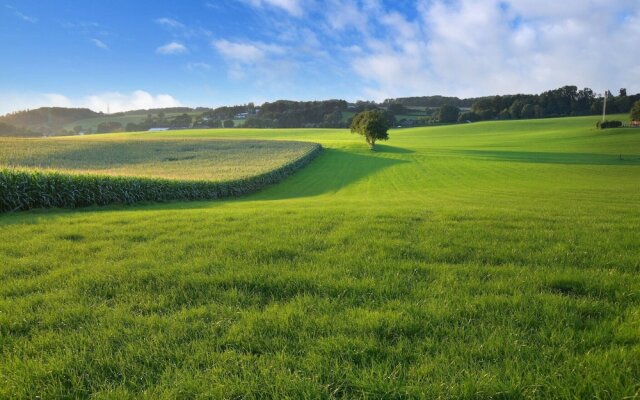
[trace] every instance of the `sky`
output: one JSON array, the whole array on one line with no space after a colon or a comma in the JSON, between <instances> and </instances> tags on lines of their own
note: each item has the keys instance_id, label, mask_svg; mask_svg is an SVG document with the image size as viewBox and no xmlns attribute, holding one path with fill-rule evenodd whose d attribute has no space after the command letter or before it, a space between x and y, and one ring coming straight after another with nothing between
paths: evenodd
<instances>
[{"instance_id":1,"label":"sky","mask_svg":"<svg viewBox=\"0 0 640 400\"><path fill-rule=\"evenodd\" d=\"M607 89L615 93L623 86L631 93L640 92L640 0L208 0L0 0L0 114L43 106L86 107L102 112L177 106L213 107L281 99L302 100L344 99L350 101L433 95L469 97L499 94L537 93L566 85L591 88L600 93Z\"/></svg>"}]
</instances>

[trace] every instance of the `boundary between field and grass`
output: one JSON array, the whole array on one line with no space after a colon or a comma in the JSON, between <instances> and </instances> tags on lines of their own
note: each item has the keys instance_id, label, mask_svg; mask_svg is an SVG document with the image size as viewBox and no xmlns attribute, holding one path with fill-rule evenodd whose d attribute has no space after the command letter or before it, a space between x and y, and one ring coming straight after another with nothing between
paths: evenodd
<instances>
[{"instance_id":1,"label":"boundary between field and grass","mask_svg":"<svg viewBox=\"0 0 640 400\"><path fill-rule=\"evenodd\" d=\"M37 208L74 208L90 206L100 206L114 204L132 204L140 202L156 202L223 199L249 194L282 180L308 164L322 152L322 145L313 142L313 147L308 153L292 161L270 171L253 176L225 181L211 181L203 180L195 181L158 178L80 174L6 168L0 168L0 213L27 210Z\"/></svg>"}]
</instances>

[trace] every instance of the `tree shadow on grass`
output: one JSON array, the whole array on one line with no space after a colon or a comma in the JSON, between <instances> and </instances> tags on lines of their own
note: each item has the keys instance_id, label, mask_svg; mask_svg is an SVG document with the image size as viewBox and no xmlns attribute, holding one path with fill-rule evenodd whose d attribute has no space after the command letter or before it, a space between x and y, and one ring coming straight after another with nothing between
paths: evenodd
<instances>
[{"instance_id":1,"label":"tree shadow on grass","mask_svg":"<svg viewBox=\"0 0 640 400\"><path fill-rule=\"evenodd\" d=\"M374 153L383 153L404 154L408 154L415 153L415 151L409 149L381 144L376 144Z\"/></svg>"},{"instance_id":2,"label":"tree shadow on grass","mask_svg":"<svg viewBox=\"0 0 640 400\"><path fill-rule=\"evenodd\" d=\"M283 199L309 197L335 192L349 185L385 169L408 161L400 159L385 157L383 151L377 151L368 153L357 153L334 149L325 149L321 155L307 166L286 179L282 182L269 187L257 193L243 199L247 201L260 200L278 200Z\"/></svg>"},{"instance_id":3,"label":"tree shadow on grass","mask_svg":"<svg viewBox=\"0 0 640 400\"><path fill-rule=\"evenodd\" d=\"M384 153L394 153L381 151L356 153L342 150L325 148L321 154L309 164L282 181L269 186L255 193L243 197L192 201L180 201L161 203L145 202L129 205L116 204L101 206L92 206L73 209L40 209L23 212L0 215L0 226L26 222L27 221L50 220L67 215L80 212L131 212L177 210L187 210L216 207L232 202L281 200L316 196L337 191L349 185L392 166L410 162L402 159L386 157ZM404 153L400 151L395 153Z\"/></svg>"},{"instance_id":4,"label":"tree shadow on grass","mask_svg":"<svg viewBox=\"0 0 640 400\"><path fill-rule=\"evenodd\" d=\"M488 150L462 150L457 153L495 161L502 161L532 163L552 164L591 165L640 165L640 155L634 154L628 155L622 154L620 155L585 153L536 152Z\"/></svg>"}]
</instances>

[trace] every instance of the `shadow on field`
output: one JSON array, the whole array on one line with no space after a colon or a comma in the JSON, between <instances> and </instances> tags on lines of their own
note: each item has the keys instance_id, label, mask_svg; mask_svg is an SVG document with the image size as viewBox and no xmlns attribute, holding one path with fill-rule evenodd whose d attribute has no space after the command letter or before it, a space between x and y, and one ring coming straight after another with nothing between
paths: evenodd
<instances>
[{"instance_id":1,"label":"shadow on field","mask_svg":"<svg viewBox=\"0 0 640 400\"><path fill-rule=\"evenodd\" d=\"M530 163L565 164L582 165L640 165L640 155L634 155L624 154L618 155L604 154L582 153L533 152L497 151L499 150L464 150L457 153L474 156L480 158L497 161L521 162Z\"/></svg>"},{"instance_id":2,"label":"shadow on field","mask_svg":"<svg viewBox=\"0 0 640 400\"><path fill-rule=\"evenodd\" d=\"M307 166L282 182L246 198L247 201L260 200L275 200L315 196L327 193L335 192L351 184L392 166L409 162L401 159L384 157L384 151L379 151L367 153L357 153L334 149L325 149L321 155Z\"/></svg>"},{"instance_id":3,"label":"shadow on field","mask_svg":"<svg viewBox=\"0 0 640 400\"><path fill-rule=\"evenodd\" d=\"M408 154L415 153L415 151L404 148L397 147L381 144L376 144L375 149L375 153L383 153L404 154Z\"/></svg>"},{"instance_id":4,"label":"shadow on field","mask_svg":"<svg viewBox=\"0 0 640 400\"><path fill-rule=\"evenodd\" d=\"M372 152L365 150L359 153L327 148L314 160L308 165L282 181L250 195L235 198L231 198L195 201L180 201L161 203L146 202L129 205L114 204L103 206L93 206L74 209L41 209L2 215L0 226L24 223L28 221L51 220L81 211L86 213L159 211L166 210L189 210L203 208L219 207L231 202L278 200L309 197L337 191L349 185L392 166L409 162L410 161L389 157L384 154L395 154L412 153L403 149L384 145L385 149Z\"/></svg>"}]
</instances>

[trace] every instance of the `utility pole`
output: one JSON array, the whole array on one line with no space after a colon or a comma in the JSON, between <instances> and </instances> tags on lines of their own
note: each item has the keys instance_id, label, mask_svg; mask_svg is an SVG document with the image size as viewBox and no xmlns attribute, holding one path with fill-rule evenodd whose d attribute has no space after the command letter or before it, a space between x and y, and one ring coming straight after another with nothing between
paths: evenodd
<instances>
[{"instance_id":1,"label":"utility pole","mask_svg":"<svg viewBox=\"0 0 640 400\"><path fill-rule=\"evenodd\" d=\"M606 114L606 109L607 99L609 91L607 90L605 90L604 97L603 109L603 113L602 122L606 121L605 120Z\"/></svg>"}]
</instances>

